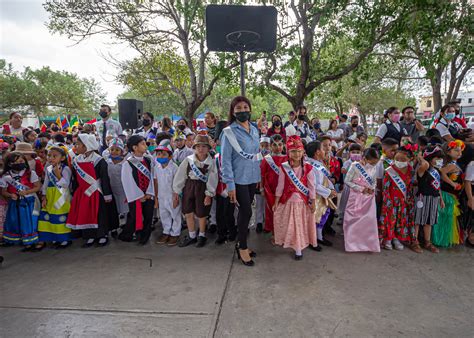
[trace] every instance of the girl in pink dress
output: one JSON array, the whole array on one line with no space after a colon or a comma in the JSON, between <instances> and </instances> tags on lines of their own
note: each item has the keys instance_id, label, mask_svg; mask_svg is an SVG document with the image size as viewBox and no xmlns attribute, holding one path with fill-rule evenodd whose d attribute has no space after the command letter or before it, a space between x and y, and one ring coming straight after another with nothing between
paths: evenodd
<instances>
[{"instance_id":1,"label":"girl in pink dress","mask_svg":"<svg viewBox=\"0 0 474 338\"><path fill-rule=\"evenodd\" d=\"M314 226L315 194L314 175L312 171L312 165L303 163L304 147L299 137L295 135L287 138L288 162L282 163L275 195L274 214L274 228L275 244L281 245L285 248L291 247L295 252L295 260L301 260L303 256L301 251L309 245L317 246L316 230Z\"/></svg>"},{"instance_id":2,"label":"girl in pink dress","mask_svg":"<svg viewBox=\"0 0 474 338\"><path fill-rule=\"evenodd\" d=\"M345 184L350 190L345 210L343 225L345 246L345 250L349 252L367 251L372 252L380 252L380 246L378 236L378 230L375 199L376 177L376 166L380 158L379 154L374 148L369 148L364 151L362 160L358 161L352 163L345 178Z\"/></svg>"}]
</instances>

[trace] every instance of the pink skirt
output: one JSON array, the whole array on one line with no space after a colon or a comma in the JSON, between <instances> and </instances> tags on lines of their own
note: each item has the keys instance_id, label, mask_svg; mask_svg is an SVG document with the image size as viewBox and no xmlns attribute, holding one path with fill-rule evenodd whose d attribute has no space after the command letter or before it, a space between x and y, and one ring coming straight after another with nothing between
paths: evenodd
<instances>
[{"instance_id":1,"label":"pink skirt","mask_svg":"<svg viewBox=\"0 0 474 338\"><path fill-rule=\"evenodd\" d=\"M316 228L315 226L314 215L304 201L293 202L288 201L284 204L279 204L274 214L274 236L276 245L281 245L285 248L291 248L294 250L302 250L310 244L316 246L317 244Z\"/></svg>"}]
</instances>

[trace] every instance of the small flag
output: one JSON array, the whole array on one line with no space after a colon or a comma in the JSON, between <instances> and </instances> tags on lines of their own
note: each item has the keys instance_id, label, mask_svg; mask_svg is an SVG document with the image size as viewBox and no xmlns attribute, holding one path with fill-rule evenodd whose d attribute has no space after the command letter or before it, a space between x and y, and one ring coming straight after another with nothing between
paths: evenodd
<instances>
[{"instance_id":1,"label":"small flag","mask_svg":"<svg viewBox=\"0 0 474 338\"><path fill-rule=\"evenodd\" d=\"M70 124L71 128L72 126L76 126L80 123L79 122L77 115L73 117L72 117L69 124Z\"/></svg>"},{"instance_id":2,"label":"small flag","mask_svg":"<svg viewBox=\"0 0 474 338\"><path fill-rule=\"evenodd\" d=\"M61 122L61 126L63 130L69 127L69 123L68 122L67 117L64 117L62 121Z\"/></svg>"},{"instance_id":3,"label":"small flag","mask_svg":"<svg viewBox=\"0 0 474 338\"><path fill-rule=\"evenodd\" d=\"M84 123L87 124L92 124L97 122L96 118L93 119L86 122Z\"/></svg>"},{"instance_id":4,"label":"small flag","mask_svg":"<svg viewBox=\"0 0 474 338\"><path fill-rule=\"evenodd\" d=\"M47 126L43 121L40 129L40 131L43 133L47 131Z\"/></svg>"},{"instance_id":5,"label":"small flag","mask_svg":"<svg viewBox=\"0 0 474 338\"><path fill-rule=\"evenodd\" d=\"M61 120L59 116L58 116L55 122L58 126L61 126Z\"/></svg>"}]
</instances>

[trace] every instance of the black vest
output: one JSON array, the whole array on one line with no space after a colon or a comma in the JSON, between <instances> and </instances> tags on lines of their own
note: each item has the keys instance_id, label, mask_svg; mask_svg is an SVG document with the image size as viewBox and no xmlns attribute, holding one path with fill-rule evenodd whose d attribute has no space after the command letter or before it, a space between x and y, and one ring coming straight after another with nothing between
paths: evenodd
<instances>
[{"instance_id":1,"label":"black vest","mask_svg":"<svg viewBox=\"0 0 474 338\"><path fill-rule=\"evenodd\" d=\"M391 123L385 123L386 128L387 126L387 131L385 135L382 140L389 138L391 138L396 140L399 142L401 141L402 133L401 131L398 131L396 127Z\"/></svg>"}]
</instances>

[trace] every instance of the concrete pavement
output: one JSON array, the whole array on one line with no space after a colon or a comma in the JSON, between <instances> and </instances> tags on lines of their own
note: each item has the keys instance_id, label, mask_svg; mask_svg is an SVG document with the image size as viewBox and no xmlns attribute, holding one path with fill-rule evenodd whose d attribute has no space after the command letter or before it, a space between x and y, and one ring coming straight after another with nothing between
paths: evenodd
<instances>
[{"instance_id":1,"label":"concrete pavement","mask_svg":"<svg viewBox=\"0 0 474 338\"><path fill-rule=\"evenodd\" d=\"M249 269L233 258L233 244L218 247L210 240L205 248L170 248L153 244L142 247L113 240L107 248L81 249L78 243L63 252L46 249L39 253L21 253L18 248L1 249L6 261L0 271L0 336L5 337L98 337L135 337L154 336L177 337L214 337L232 336L242 337L373 336L445 336L474 337L473 304L474 251L463 248L444 250L438 256L427 252L418 255L406 249L402 252L384 251L380 254L348 254L343 252L342 236L335 237L335 246L320 253L304 250L304 261L293 261L291 251L271 246L266 235L251 233L252 248L257 251L256 266Z\"/></svg>"}]
</instances>

